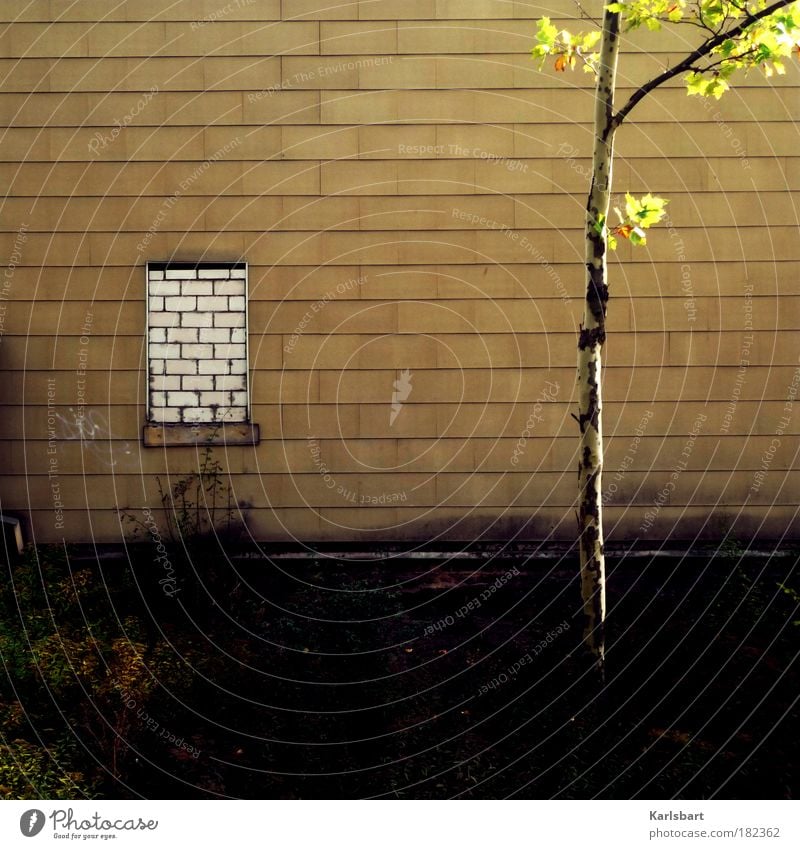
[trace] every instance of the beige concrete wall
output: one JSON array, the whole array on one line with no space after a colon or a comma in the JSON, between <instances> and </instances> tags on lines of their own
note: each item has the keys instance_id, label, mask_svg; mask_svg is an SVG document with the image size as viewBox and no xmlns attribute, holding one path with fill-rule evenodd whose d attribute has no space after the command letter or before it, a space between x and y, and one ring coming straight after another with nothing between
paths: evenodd
<instances>
[{"instance_id":1,"label":"beige concrete wall","mask_svg":"<svg viewBox=\"0 0 800 849\"><path fill-rule=\"evenodd\" d=\"M303 0L20 3L0 3L0 179L8 195L0 212L1 296L0 493L3 510L30 515L37 540L119 540L115 507L156 506L155 474L190 470L197 455L189 448L144 449L139 442L145 412L143 264L147 259L246 259L250 265L250 330L253 418L262 428L262 444L219 451L237 498L250 504L247 520L257 538L368 539L495 536L572 537L575 492L574 348L583 282L580 233L590 139L589 75L539 73L529 56L537 16L574 6L486 0L380 0L334 4ZM653 233L645 250L622 246L613 262L605 410L608 439L607 512L612 539L716 536L735 522L740 537L797 534L798 383L800 262L795 191L800 185L798 67L771 84L755 74L717 104L689 100L677 85L646 100L619 139L614 188L669 196L672 226ZM681 51L683 35L640 34L625 47L621 94ZM391 423L392 386L405 368L411 371L411 394ZM83 449L74 415L86 412Z\"/></svg>"}]
</instances>

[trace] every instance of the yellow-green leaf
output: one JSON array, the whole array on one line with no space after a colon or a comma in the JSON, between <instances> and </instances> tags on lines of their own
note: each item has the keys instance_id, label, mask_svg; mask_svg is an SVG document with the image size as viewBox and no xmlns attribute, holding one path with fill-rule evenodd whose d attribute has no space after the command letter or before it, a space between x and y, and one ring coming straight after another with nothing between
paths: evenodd
<instances>
[{"instance_id":1,"label":"yellow-green leaf","mask_svg":"<svg viewBox=\"0 0 800 849\"><path fill-rule=\"evenodd\" d=\"M592 49L599 41L601 37L601 33L598 29L594 31L591 31L584 35L581 46L582 50L587 51Z\"/></svg>"},{"instance_id":2,"label":"yellow-green leaf","mask_svg":"<svg viewBox=\"0 0 800 849\"><path fill-rule=\"evenodd\" d=\"M549 17L544 17L539 20L538 25L537 39L542 43L552 46L553 45L558 34L558 30L551 22Z\"/></svg>"}]
</instances>

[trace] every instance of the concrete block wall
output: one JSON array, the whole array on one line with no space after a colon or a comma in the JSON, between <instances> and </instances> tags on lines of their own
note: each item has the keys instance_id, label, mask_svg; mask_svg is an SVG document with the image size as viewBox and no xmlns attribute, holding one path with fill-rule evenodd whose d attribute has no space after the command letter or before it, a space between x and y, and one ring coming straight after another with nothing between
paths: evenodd
<instances>
[{"instance_id":1,"label":"concrete block wall","mask_svg":"<svg viewBox=\"0 0 800 849\"><path fill-rule=\"evenodd\" d=\"M186 263L147 263L148 355L148 421L159 424L188 424L248 421L248 390L246 304L247 292L246 265L239 263L205 263L193 265Z\"/></svg>"},{"instance_id":2,"label":"concrete block wall","mask_svg":"<svg viewBox=\"0 0 800 849\"><path fill-rule=\"evenodd\" d=\"M470 539L481 536L573 538L575 526L575 351L584 281L581 231L591 144L592 82L588 74L539 71L530 56L539 15L574 27L574 0L541 3L498 0L261 0L253 3L200 0L63 3L0 0L0 171L5 197L0 212L0 404L0 503L30 520L38 540L121 538L115 507L159 506L155 480L196 468L196 448L143 448L140 433L151 409L145 263L247 260L251 421L261 426L259 446L227 446L218 454L256 537L272 539ZM644 100L618 135L613 192L654 192L669 197L670 224L652 231L644 249L623 245L613 258L605 382L607 467L603 490L610 540L733 535L743 540L800 533L798 502L800 222L800 63L792 62L783 77L749 76L718 102L687 98L679 83ZM183 297L196 306L151 343L170 355L151 358L162 417L204 415L203 392L227 392L245 364L207 346L241 345L235 312L207 314L199 298L237 298L230 291L193 289L199 278L162 294L164 314ZM623 36L620 96L685 51L695 34L686 26L676 34L639 32ZM214 333L231 327L229 343Z\"/></svg>"}]
</instances>

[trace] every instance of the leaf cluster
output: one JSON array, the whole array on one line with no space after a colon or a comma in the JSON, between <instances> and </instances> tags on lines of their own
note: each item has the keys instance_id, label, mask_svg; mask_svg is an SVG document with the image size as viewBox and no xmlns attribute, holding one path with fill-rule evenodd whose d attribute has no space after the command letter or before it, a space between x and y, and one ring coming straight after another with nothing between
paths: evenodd
<instances>
[{"instance_id":1,"label":"leaf cluster","mask_svg":"<svg viewBox=\"0 0 800 849\"><path fill-rule=\"evenodd\" d=\"M607 231L607 242L610 249L615 250L618 244L618 237L625 239L637 246L646 244L646 230L658 223L665 217L668 200L649 194L637 199L630 194L626 192L624 211L614 207L620 223ZM595 223L594 227L597 232L603 234L606 223L604 219Z\"/></svg>"},{"instance_id":2,"label":"leaf cluster","mask_svg":"<svg viewBox=\"0 0 800 849\"><path fill-rule=\"evenodd\" d=\"M597 73L599 54L593 50L602 37L599 29L573 34L566 29L558 30L547 16L538 21L537 44L531 51L533 57L540 60L540 68L548 56L555 56L555 70L564 72L567 68L574 69L579 61L586 72Z\"/></svg>"},{"instance_id":3,"label":"leaf cluster","mask_svg":"<svg viewBox=\"0 0 800 849\"><path fill-rule=\"evenodd\" d=\"M747 72L758 67L766 77L787 73L785 61L795 54L800 55L800 3L786 3L769 14L762 14L770 7L765 0L699 0L689 3L684 0L630 0L630 2L612 2L605 7L606 11L620 16L623 31L631 31L643 27L658 32L665 24L693 26L703 34L704 42L710 47L687 70L683 77L688 94L718 99L730 88L729 79L738 71ZM538 21L537 40L531 54L542 62L549 56L554 57L556 71L574 70L579 60L586 71L598 73L599 55L592 51L601 39L601 29L573 34L565 29L559 30L546 16Z\"/></svg>"}]
</instances>

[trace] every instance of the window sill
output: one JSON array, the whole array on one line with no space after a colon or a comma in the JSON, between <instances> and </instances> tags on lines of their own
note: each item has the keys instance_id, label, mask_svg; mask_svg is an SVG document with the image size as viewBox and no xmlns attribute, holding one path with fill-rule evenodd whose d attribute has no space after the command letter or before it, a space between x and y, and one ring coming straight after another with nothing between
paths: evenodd
<instances>
[{"instance_id":1,"label":"window sill","mask_svg":"<svg viewBox=\"0 0 800 849\"><path fill-rule=\"evenodd\" d=\"M260 440L260 425L247 423L223 423L221 424L146 424L143 429L143 443L145 447L212 445L258 445Z\"/></svg>"}]
</instances>

